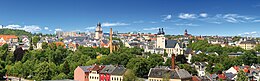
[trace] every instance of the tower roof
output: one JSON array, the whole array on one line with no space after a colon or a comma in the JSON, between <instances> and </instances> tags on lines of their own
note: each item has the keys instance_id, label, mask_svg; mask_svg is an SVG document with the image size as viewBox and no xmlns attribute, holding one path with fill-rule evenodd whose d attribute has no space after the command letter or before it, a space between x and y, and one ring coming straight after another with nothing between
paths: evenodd
<instances>
[{"instance_id":1,"label":"tower roof","mask_svg":"<svg viewBox=\"0 0 260 81\"><path fill-rule=\"evenodd\" d=\"M97 31L102 31L101 25L100 21L97 25L96 30Z\"/></svg>"}]
</instances>

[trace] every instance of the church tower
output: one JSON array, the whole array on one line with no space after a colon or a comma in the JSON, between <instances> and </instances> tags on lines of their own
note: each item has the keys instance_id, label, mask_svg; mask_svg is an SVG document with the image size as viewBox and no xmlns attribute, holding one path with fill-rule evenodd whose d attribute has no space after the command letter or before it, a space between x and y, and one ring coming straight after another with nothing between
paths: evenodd
<instances>
[{"instance_id":1,"label":"church tower","mask_svg":"<svg viewBox=\"0 0 260 81\"><path fill-rule=\"evenodd\" d=\"M185 29L184 34L184 36L188 36L188 32L187 29Z\"/></svg>"},{"instance_id":2,"label":"church tower","mask_svg":"<svg viewBox=\"0 0 260 81\"><path fill-rule=\"evenodd\" d=\"M95 39L102 39L103 33L101 26L101 23L98 23L95 31Z\"/></svg>"},{"instance_id":3,"label":"church tower","mask_svg":"<svg viewBox=\"0 0 260 81\"><path fill-rule=\"evenodd\" d=\"M163 30L163 28L159 28L159 32L157 34L157 39L156 44L157 42L156 47L159 48L163 48L164 50L165 46L165 39L164 34L165 34Z\"/></svg>"}]
</instances>

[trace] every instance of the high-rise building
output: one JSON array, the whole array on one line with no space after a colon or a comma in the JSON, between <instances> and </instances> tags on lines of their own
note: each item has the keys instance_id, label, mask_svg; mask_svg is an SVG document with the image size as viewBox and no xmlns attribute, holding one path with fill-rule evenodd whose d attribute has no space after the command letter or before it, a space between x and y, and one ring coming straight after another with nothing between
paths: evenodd
<instances>
[{"instance_id":1,"label":"high-rise building","mask_svg":"<svg viewBox=\"0 0 260 81\"><path fill-rule=\"evenodd\" d=\"M102 39L103 35L103 32L101 27L101 23L98 23L95 31L95 39Z\"/></svg>"}]
</instances>

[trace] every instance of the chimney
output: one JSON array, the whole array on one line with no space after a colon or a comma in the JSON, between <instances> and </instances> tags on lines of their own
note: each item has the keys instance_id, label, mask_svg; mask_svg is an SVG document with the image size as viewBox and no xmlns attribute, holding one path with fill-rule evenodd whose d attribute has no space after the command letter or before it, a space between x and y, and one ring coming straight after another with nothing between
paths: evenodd
<instances>
[{"instance_id":1,"label":"chimney","mask_svg":"<svg viewBox=\"0 0 260 81\"><path fill-rule=\"evenodd\" d=\"M110 28L110 44L109 42L110 46L109 44L110 50L110 55L112 52L113 47L112 44L112 28Z\"/></svg>"},{"instance_id":2,"label":"chimney","mask_svg":"<svg viewBox=\"0 0 260 81\"><path fill-rule=\"evenodd\" d=\"M172 59L171 69L174 70L175 68L175 54L172 54L171 61Z\"/></svg>"}]
</instances>

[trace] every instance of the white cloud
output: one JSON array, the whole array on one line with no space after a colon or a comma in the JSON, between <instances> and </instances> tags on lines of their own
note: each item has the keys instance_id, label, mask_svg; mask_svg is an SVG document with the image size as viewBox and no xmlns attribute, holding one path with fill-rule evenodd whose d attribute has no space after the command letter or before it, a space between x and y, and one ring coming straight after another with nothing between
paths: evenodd
<instances>
[{"instance_id":1,"label":"white cloud","mask_svg":"<svg viewBox=\"0 0 260 81\"><path fill-rule=\"evenodd\" d=\"M172 17L172 15L165 15L162 21L170 20Z\"/></svg>"},{"instance_id":2,"label":"white cloud","mask_svg":"<svg viewBox=\"0 0 260 81\"><path fill-rule=\"evenodd\" d=\"M201 13L200 16L203 17L207 17L209 15L206 13Z\"/></svg>"},{"instance_id":3,"label":"white cloud","mask_svg":"<svg viewBox=\"0 0 260 81\"><path fill-rule=\"evenodd\" d=\"M260 20L255 20L252 22L260 22Z\"/></svg>"},{"instance_id":4,"label":"white cloud","mask_svg":"<svg viewBox=\"0 0 260 81\"><path fill-rule=\"evenodd\" d=\"M236 14L225 14L225 16L224 14L222 18L226 21L232 23L246 22L251 21L253 19L255 18L253 18L248 16L244 16Z\"/></svg>"},{"instance_id":5,"label":"white cloud","mask_svg":"<svg viewBox=\"0 0 260 81\"><path fill-rule=\"evenodd\" d=\"M163 28L161 27L152 27L150 28L145 28L142 30L158 30L159 28Z\"/></svg>"},{"instance_id":6,"label":"white cloud","mask_svg":"<svg viewBox=\"0 0 260 81\"><path fill-rule=\"evenodd\" d=\"M30 32L34 32L41 31L41 28L39 26L35 25L27 25L23 26L12 24L13 25L8 25L2 28L15 29L24 30Z\"/></svg>"},{"instance_id":7,"label":"white cloud","mask_svg":"<svg viewBox=\"0 0 260 81\"><path fill-rule=\"evenodd\" d=\"M177 24L174 25L178 26L199 26L199 25L191 23L181 23Z\"/></svg>"},{"instance_id":8,"label":"white cloud","mask_svg":"<svg viewBox=\"0 0 260 81\"><path fill-rule=\"evenodd\" d=\"M46 30L50 29L48 27L44 27L45 31Z\"/></svg>"},{"instance_id":9,"label":"white cloud","mask_svg":"<svg viewBox=\"0 0 260 81\"><path fill-rule=\"evenodd\" d=\"M196 14L183 13L180 13L178 17L182 19L193 19L197 18Z\"/></svg>"},{"instance_id":10,"label":"white cloud","mask_svg":"<svg viewBox=\"0 0 260 81\"><path fill-rule=\"evenodd\" d=\"M102 23L103 28L104 27L113 26L122 26L129 25L129 24L117 22L116 23L112 23L104 22L106 23Z\"/></svg>"},{"instance_id":11,"label":"white cloud","mask_svg":"<svg viewBox=\"0 0 260 81\"><path fill-rule=\"evenodd\" d=\"M62 29L58 28L56 29L54 30L56 31L64 31Z\"/></svg>"},{"instance_id":12,"label":"white cloud","mask_svg":"<svg viewBox=\"0 0 260 81\"><path fill-rule=\"evenodd\" d=\"M51 30L50 30L48 31L53 31Z\"/></svg>"},{"instance_id":13,"label":"white cloud","mask_svg":"<svg viewBox=\"0 0 260 81\"><path fill-rule=\"evenodd\" d=\"M30 25L28 26L24 26L23 30L33 32L40 31L42 29L38 26L34 25Z\"/></svg>"},{"instance_id":14,"label":"white cloud","mask_svg":"<svg viewBox=\"0 0 260 81\"><path fill-rule=\"evenodd\" d=\"M253 31L251 32L245 32L237 35L242 36L255 36L259 34L259 32Z\"/></svg>"}]
</instances>

